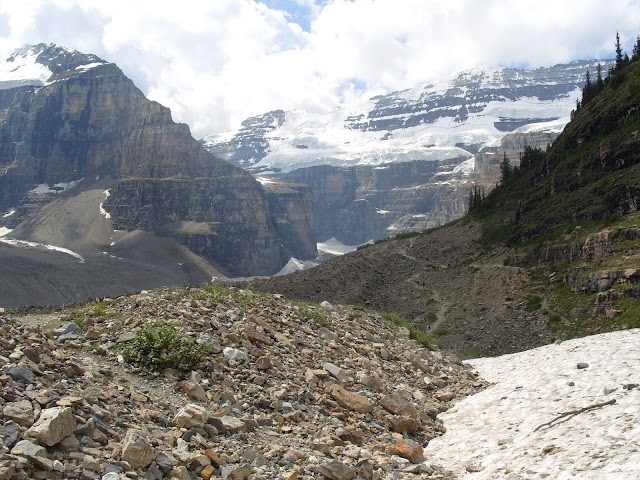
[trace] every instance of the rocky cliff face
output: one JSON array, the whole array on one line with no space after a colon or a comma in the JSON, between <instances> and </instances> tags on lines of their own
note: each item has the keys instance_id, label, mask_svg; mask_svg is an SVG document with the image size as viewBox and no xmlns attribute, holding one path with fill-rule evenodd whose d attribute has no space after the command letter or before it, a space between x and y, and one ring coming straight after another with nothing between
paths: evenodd
<instances>
[{"instance_id":1,"label":"rocky cliff face","mask_svg":"<svg viewBox=\"0 0 640 480\"><path fill-rule=\"evenodd\" d=\"M484 148L469 161L459 165L460 159L445 161L420 161L393 163L376 166L364 165L344 168L327 165L303 168L275 176L289 182L298 182L310 185L313 192L315 215L315 230L319 241L325 241L333 237L349 245L355 245L397 234L440 226L464 215L467 209L470 190L474 184L488 193L495 187L499 177L499 165L505 153L516 166L519 162L519 156L526 146L545 149L561 132L561 124L539 124L505 135L497 148Z\"/></svg>"},{"instance_id":2,"label":"rocky cliff face","mask_svg":"<svg viewBox=\"0 0 640 480\"><path fill-rule=\"evenodd\" d=\"M333 237L348 245L356 245L398 233L423 229L443 224L464 214L469 191L451 180L453 165L448 162L422 162L393 163L378 167L364 166L345 168L322 166L294 170L282 176L283 180L306 183L312 187L315 210L315 229L319 241L324 241ZM457 182L464 182L461 172Z\"/></svg>"},{"instance_id":3,"label":"rocky cliff face","mask_svg":"<svg viewBox=\"0 0 640 480\"><path fill-rule=\"evenodd\" d=\"M177 239L230 274L271 274L279 270L290 255L278 237L275 218L261 186L248 173L210 155L192 138L186 125L173 123L169 109L147 99L117 67L94 56L68 51L55 46L39 45L8 58L19 68L30 63L50 72L49 78L25 79L19 87L0 90L0 211L15 225L37 211L41 205L62 195L72 195L98 184L110 194L100 207L116 229L142 229ZM287 244L296 244L296 239L291 235Z\"/></svg>"},{"instance_id":4,"label":"rocky cliff face","mask_svg":"<svg viewBox=\"0 0 640 480\"><path fill-rule=\"evenodd\" d=\"M269 205L276 219L276 231L285 248L293 256L299 259L306 259L315 258L317 254L314 215L314 205L312 191L310 185L268 181L263 184Z\"/></svg>"}]
</instances>

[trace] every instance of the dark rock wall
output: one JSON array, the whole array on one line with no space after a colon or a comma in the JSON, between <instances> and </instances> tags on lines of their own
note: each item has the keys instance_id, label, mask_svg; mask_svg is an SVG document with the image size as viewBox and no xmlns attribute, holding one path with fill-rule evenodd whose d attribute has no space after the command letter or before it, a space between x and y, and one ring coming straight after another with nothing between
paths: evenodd
<instances>
[{"instance_id":1,"label":"dark rock wall","mask_svg":"<svg viewBox=\"0 0 640 480\"><path fill-rule=\"evenodd\" d=\"M264 185L269 205L276 220L276 230L288 255L301 259L311 259L317 257L313 194L310 186L303 184L277 183Z\"/></svg>"},{"instance_id":2,"label":"dark rock wall","mask_svg":"<svg viewBox=\"0 0 640 480\"><path fill-rule=\"evenodd\" d=\"M345 243L353 245L407 231L437 226L459 217L465 213L468 192L460 193L459 187L437 181L442 170L452 170L458 159L450 163L421 161L398 163L375 167L369 166L360 166L348 168L321 166L298 169L282 176L282 180L309 184L313 191L316 236L320 242L334 237Z\"/></svg>"},{"instance_id":3,"label":"dark rock wall","mask_svg":"<svg viewBox=\"0 0 640 480\"><path fill-rule=\"evenodd\" d=\"M107 177L115 179L104 207L111 213L114 229L142 229L179 238L183 243L222 267L230 275L273 274L286 262L288 253L278 236L277 221L270 209L264 191L249 173L209 154L191 136L187 125L173 123L169 109L146 99L140 90L113 64L104 64L85 71L63 71L52 76L47 86L0 90L0 212L17 207L16 222L19 215L27 216L40 206L21 208L30 196L28 192L37 184L67 183L74 180L85 179L79 186ZM181 221L205 223L211 226L205 233L171 229L165 225ZM293 249L298 248L296 234L302 235L302 250L310 252L307 233L295 228L287 232L285 243Z\"/></svg>"}]
</instances>

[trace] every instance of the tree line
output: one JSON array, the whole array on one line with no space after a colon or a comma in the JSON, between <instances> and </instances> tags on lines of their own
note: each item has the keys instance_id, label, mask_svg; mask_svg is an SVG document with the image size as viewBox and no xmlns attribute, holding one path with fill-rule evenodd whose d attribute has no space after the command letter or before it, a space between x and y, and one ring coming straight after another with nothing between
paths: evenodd
<instances>
[{"instance_id":1,"label":"tree line","mask_svg":"<svg viewBox=\"0 0 640 480\"><path fill-rule=\"evenodd\" d=\"M545 153L542 148L526 145L523 152L519 154L520 160L519 165L513 165L505 152L499 167L500 171L500 176L498 186L503 185L516 176L534 166L542 163L545 157ZM469 197L468 208L469 212L479 207L485 199L485 195L484 188L480 188L474 185L471 189Z\"/></svg>"},{"instance_id":2,"label":"tree line","mask_svg":"<svg viewBox=\"0 0 640 480\"><path fill-rule=\"evenodd\" d=\"M585 85L582 92L582 98L576 100L576 109L571 112L571 120L578 114L577 113L596 97L608 84L615 90L621 85L625 77L623 69L630 64L640 60L640 35L638 35L630 58L627 53L623 54L620 41L619 33L616 33L615 50L615 65L611 67L604 78L602 74L602 66L598 62L595 81L592 79L589 71L587 70L585 76Z\"/></svg>"},{"instance_id":3,"label":"tree line","mask_svg":"<svg viewBox=\"0 0 640 480\"><path fill-rule=\"evenodd\" d=\"M572 121L577 113L607 86L616 89L622 84L625 78L625 67L640 60L640 35L638 35L634 45L631 57L622 51L619 34L616 32L615 51L615 65L609 69L607 75L603 77L602 66L598 62L596 73L596 79L592 80L590 72L586 70L585 85L582 91L582 98L576 100L576 109L571 112ZM525 146L524 152L520 152L520 165L513 165L505 153L500 164L500 178L497 186L504 185L511 179L530 167L542 163L545 157L545 152L540 148ZM468 206L468 213L482 205L485 199L484 189L474 186L470 190ZM547 149L551 146L547 145Z\"/></svg>"}]
</instances>

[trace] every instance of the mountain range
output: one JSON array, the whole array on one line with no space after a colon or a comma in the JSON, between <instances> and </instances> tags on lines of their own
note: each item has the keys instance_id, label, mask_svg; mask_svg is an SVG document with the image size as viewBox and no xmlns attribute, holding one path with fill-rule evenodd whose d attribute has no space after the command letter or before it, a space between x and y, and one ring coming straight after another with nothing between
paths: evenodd
<instances>
[{"instance_id":1,"label":"mountain range","mask_svg":"<svg viewBox=\"0 0 640 480\"><path fill-rule=\"evenodd\" d=\"M341 106L325 114L277 110L246 119L237 130L206 136L202 141L207 150L262 177L309 184L313 189L316 234L320 242L334 238L351 246L395 234L437 226L460 217L465 213L469 189L473 184L489 190L495 185L500 155L507 152L515 163L526 145L545 148L564 128L584 84L586 70L594 76L598 61L589 60L529 70L506 68L479 68L463 72L447 80L373 98L365 102ZM613 63L602 60L601 65L605 72Z\"/></svg>"},{"instance_id":2,"label":"mountain range","mask_svg":"<svg viewBox=\"0 0 640 480\"><path fill-rule=\"evenodd\" d=\"M451 79L373 98L366 102L340 106L330 113L314 114L299 110L289 111L277 110L246 119L238 129L205 137L204 145L210 152L255 172L288 172L298 168L322 165L346 167L356 165L372 165L419 160L469 159L483 148L498 147L504 134L530 124L556 122L560 130L566 123L584 84L586 70L594 74L598 61L580 61L532 70L501 68L479 68L462 72ZM605 72L611 65L611 61L602 61Z\"/></svg>"},{"instance_id":3,"label":"mountain range","mask_svg":"<svg viewBox=\"0 0 640 480\"><path fill-rule=\"evenodd\" d=\"M395 234L436 226L466 214L469 185L495 186L500 153L549 143L563 127L586 68L595 68L595 60L534 70L490 69L464 72L452 80L379 97L358 106L346 106L326 116L282 111L247 120L233 142L204 142L209 150L227 145L252 172L211 155L191 135L187 126L173 122L169 110L147 99L117 66L92 55L43 44L18 50L0 65L0 227L4 277L14 279L1 289L13 306L33 302L31 290L47 292L38 297L39 304L66 302L167 284L187 285L224 277L276 274L293 270L316 257L316 243L354 245ZM251 149L260 142L264 150Z\"/></svg>"}]
</instances>

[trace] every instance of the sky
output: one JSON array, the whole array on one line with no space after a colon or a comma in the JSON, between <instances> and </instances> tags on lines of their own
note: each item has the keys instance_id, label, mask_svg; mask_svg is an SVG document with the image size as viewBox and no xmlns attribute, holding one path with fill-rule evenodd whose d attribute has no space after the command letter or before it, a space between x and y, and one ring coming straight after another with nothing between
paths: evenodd
<instances>
[{"instance_id":1,"label":"sky","mask_svg":"<svg viewBox=\"0 0 640 480\"><path fill-rule=\"evenodd\" d=\"M170 107L174 120L188 124L195 138L239 127L241 120L276 109L301 109L316 113L330 111L339 105L448 78L463 70L479 66L540 67L578 59L613 57L616 30L620 33L623 49L630 54L640 28L640 0L226 0L0 0L0 54L7 58L13 49L26 44L51 43L97 55L118 65L148 97Z\"/></svg>"}]
</instances>

